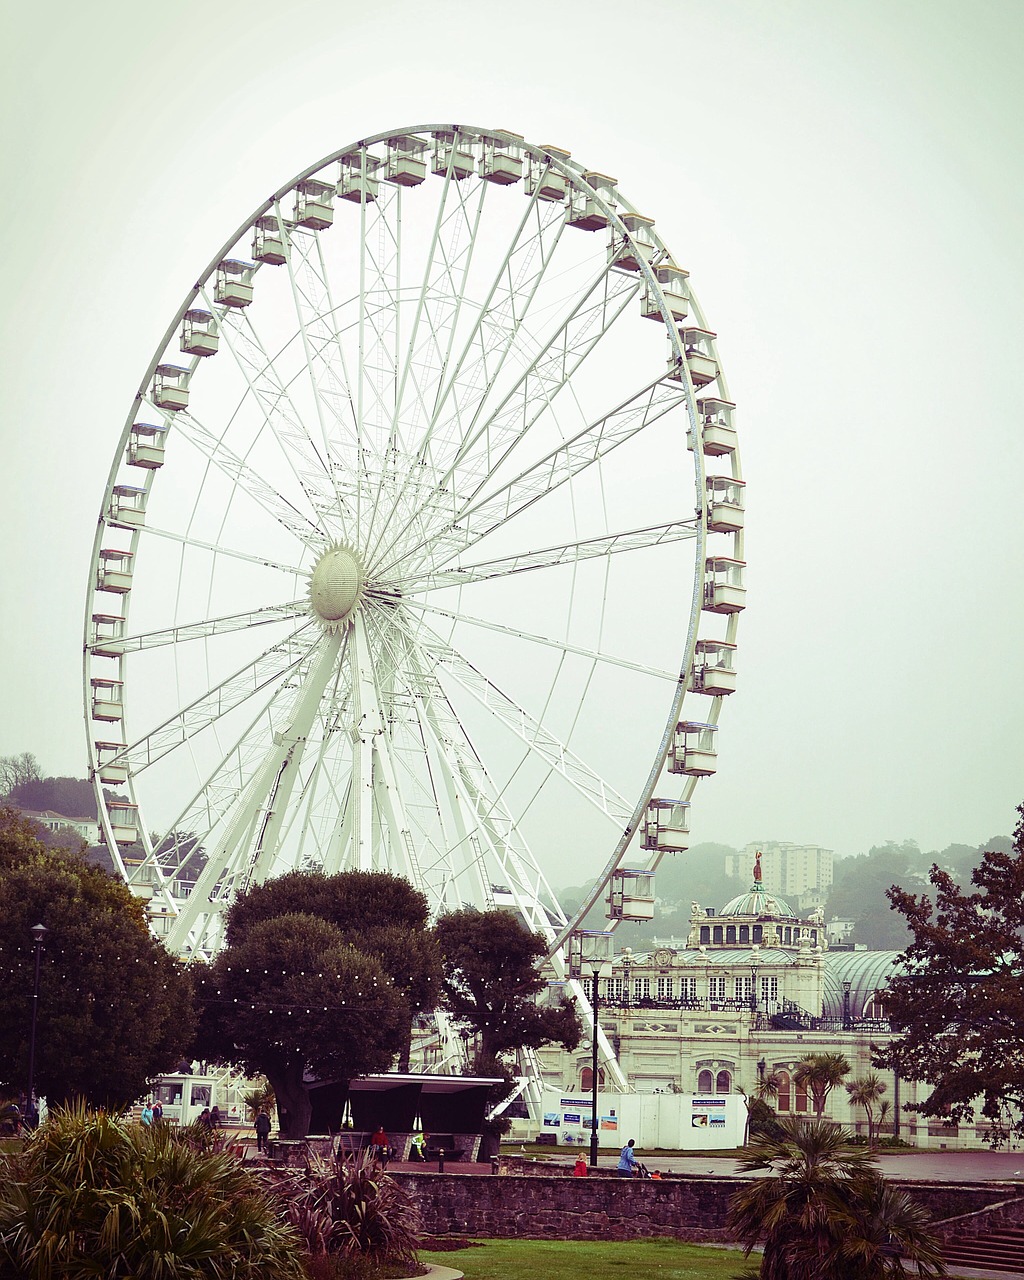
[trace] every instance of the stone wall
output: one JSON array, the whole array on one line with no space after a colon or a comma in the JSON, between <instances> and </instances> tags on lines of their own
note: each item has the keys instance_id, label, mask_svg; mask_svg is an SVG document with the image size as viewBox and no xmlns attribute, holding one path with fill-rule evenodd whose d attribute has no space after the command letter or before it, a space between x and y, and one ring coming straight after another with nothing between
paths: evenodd
<instances>
[{"instance_id":1,"label":"stone wall","mask_svg":"<svg viewBox=\"0 0 1024 1280\"><path fill-rule=\"evenodd\" d=\"M743 1180L696 1176L658 1180L629 1180L603 1176L576 1179L560 1175L469 1175L449 1173L391 1173L416 1196L427 1234L491 1238L586 1239L619 1240L660 1236L695 1242L729 1240L726 1218L729 1197ZM1006 1199L1013 1192L1008 1184L986 1184L964 1188L946 1184L902 1184L937 1220L972 1212Z\"/></svg>"}]
</instances>

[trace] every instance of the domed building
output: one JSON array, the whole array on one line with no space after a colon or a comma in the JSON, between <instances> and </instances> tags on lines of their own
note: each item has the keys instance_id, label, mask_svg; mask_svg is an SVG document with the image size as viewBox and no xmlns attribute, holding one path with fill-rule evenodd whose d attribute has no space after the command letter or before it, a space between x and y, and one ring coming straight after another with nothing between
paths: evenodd
<instances>
[{"instance_id":1,"label":"domed building","mask_svg":"<svg viewBox=\"0 0 1024 1280\"><path fill-rule=\"evenodd\" d=\"M599 979L600 1021L631 1089L639 1093L671 1092L700 1094L753 1093L762 1079L774 1074L780 1087L773 1104L780 1113L812 1114L810 1099L793 1081L794 1067L810 1054L842 1053L851 1064L851 1081L873 1070L883 1079L892 1112L886 1130L918 1146L980 1146L980 1129L951 1127L901 1110L903 1104L917 1100L917 1086L871 1066L871 1044L885 1044L889 1033L880 998L899 961L900 952L830 949L820 907L802 919L783 898L764 890L756 861L751 886L717 910L693 902L687 939L658 941L645 953L623 949L613 960L611 976ZM571 1053L552 1046L539 1051L546 1084L569 1093L589 1093L592 1082L590 1039ZM866 1134L866 1119L841 1087L830 1094L824 1115ZM552 1000L561 998L565 983L552 983Z\"/></svg>"}]
</instances>

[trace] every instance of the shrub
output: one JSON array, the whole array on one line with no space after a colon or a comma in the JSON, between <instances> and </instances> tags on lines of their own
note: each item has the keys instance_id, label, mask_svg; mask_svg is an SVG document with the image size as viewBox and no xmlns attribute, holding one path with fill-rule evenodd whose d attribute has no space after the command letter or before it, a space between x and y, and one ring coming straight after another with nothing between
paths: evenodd
<instances>
[{"instance_id":1,"label":"shrub","mask_svg":"<svg viewBox=\"0 0 1024 1280\"><path fill-rule=\"evenodd\" d=\"M51 1113L49 1121L34 1133L22 1152L0 1155L0 1280L121 1280L228 1280L302 1280L301 1240L285 1220L275 1199L232 1155L203 1148L188 1131L180 1134L167 1125L144 1127L100 1113L89 1113L81 1106Z\"/></svg>"}]
</instances>

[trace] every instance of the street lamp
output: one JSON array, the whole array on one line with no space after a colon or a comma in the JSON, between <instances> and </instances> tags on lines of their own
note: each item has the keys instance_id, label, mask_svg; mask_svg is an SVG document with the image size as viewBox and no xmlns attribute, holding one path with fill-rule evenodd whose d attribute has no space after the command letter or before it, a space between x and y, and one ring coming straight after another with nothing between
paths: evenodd
<instances>
[{"instance_id":1,"label":"street lamp","mask_svg":"<svg viewBox=\"0 0 1024 1280\"><path fill-rule=\"evenodd\" d=\"M591 1130L589 1166L593 1169L597 1169L598 1161L598 1050L599 1026L599 986L598 982L601 966L596 960L592 965L592 1010L593 1022L592 1045Z\"/></svg>"},{"instance_id":2,"label":"street lamp","mask_svg":"<svg viewBox=\"0 0 1024 1280\"><path fill-rule=\"evenodd\" d=\"M844 980L842 984L843 990L843 1031L849 1031L852 1026L850 1003L852 984L850 980Z\"/></svg>"},{"instance_id":3,"label":"street lamp","mask_svg":"<svg viewBox=\"0 0 1024 1280\"><path fill-rule=\"evenodd\" d=\"M32 1008L28 1074L28 1110L31 1119L37 1115L34 1099L34 1083L35 1051L41 953L48 930L44 925L38 924L31 929L35 947L34 982Z\"/></svg>"}]
</instances>

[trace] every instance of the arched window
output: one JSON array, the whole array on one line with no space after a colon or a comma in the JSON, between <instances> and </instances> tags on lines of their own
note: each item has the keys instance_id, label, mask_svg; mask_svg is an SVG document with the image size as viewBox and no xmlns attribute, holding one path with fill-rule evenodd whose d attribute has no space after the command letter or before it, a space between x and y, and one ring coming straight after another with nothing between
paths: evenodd
<instances>
[{"instance_id":1,"label":"arched window","mask_svg":"<svg viewBox=\"0 0 1024 1280\"><path fill-rule=\"evenodd\" d=\"M581 1069L580 1088L583 1093L588 1094L592 1092L593 1086L593 1070L591 1066L586 1066ZM598 1082L599 1088L603 1089L605 1082L605 1075L603 1067L598 1067Z\"/></svg>"},{"instance_id":2,"label":"arched window","mask_svg":"<svg viewBox=\"0 0 1024 1280\"><path fill-rule=\"evenodd\" d=\"M805 1084L798 1082L795 1086L795 1097L794 1110L797 1112L806 1112L808 1109L808 1094Z\"/></svg>"},{"instance_id":3,"label":"arched window","mask_svg":"<svg viewBox=\"0 0 1024 1280\"><path fill-rule=\"evenodd\" d=\"M783 1070L776 1073L778 1080L778 1093L776 1101L776 1109L780 1112L787 1112L790 1110L791 1094L791 1083L789 1073Z\"/></svg>"},{"instance_id":4,"label":"arched window","mask_svg":"<svg viewBox=\"0 0 1024 1280\"><path fill-rule=\"evenodd\" d=\"M715 1084L715 1092L719 1095L731 1093L731 1073L726 1070L722 1070L717 1073Z\"/></svg>"},{"instance_id":5,"label":"arched window","mask_svg":"<svg viewBox=\"0 0 1024 1280\"><path fill-rule=\"evenodd\" d=\"M698 1074L697 1092L700 1094L711 1094L713 1091L713 1078L711 1070L703 1070Z\"/></svg>"}]
</instances>

